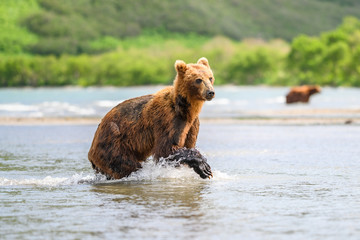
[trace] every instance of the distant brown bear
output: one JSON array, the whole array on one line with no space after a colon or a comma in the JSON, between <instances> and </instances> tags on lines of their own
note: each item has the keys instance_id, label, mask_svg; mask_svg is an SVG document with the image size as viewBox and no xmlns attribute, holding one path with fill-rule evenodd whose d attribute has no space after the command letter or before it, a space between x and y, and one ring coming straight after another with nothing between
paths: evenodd
<instances>
[{"instance_id":1,"label":"distant brown bear","mask_svg":"<svg viewBox=\"0 0 360 240\"><path fill-rule=\"evenodd\" d=\"M177 72L173 85L165 88L156 93L127 100L114 107L102 120L98 127L88 154L88 158L95 170L105 175L110 179L119 179L127 176L141 167L141 163L151 156L158 160L174 154L168 161L179 160L179 163L190 165L203 179L212 176L211 170L205 159L198 151L194 149L199 131L199 114L205 101L213 99L215 94L213 86L214 78L212 71L206 58L200 58L196 64L187 64L179 59L175 63L175 68Z\"/></svg>"},{"instance_id":2,"label":"distant brown bear","mask_svg":"<svg viewBox=\"0 0 360 240\"><path fill-rule=\"evenodd\" d=\"M287 95L286 98L286 103L289 104L299 102L308 103L309 101L310 96L316 93L320 93L321 90L320 87L316 86L309 86L305 85L303 86L293 87Z\"/></svg>"}]
</instances>

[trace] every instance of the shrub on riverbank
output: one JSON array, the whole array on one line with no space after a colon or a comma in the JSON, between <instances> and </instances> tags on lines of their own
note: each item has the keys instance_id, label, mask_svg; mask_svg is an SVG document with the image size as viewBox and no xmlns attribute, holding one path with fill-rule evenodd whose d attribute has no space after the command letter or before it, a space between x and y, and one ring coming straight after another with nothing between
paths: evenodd
<instances>
[{"instance_id":1,"label":"shrub on riverbank","mask_svg":"<svg viewBox=\"0 0 360 240\"><path fill-rule=\"evenodd\" d=\"M323 33L318 37L311 37L302 35L294 39L291 46L291 51L286 60L288 65L287 70L288 74L292 76L292 81L296 84L314 84L336 86L360 86L360 20L350 17L344 20L343 24L333 31Z\"/></svg>"}]
</instances>

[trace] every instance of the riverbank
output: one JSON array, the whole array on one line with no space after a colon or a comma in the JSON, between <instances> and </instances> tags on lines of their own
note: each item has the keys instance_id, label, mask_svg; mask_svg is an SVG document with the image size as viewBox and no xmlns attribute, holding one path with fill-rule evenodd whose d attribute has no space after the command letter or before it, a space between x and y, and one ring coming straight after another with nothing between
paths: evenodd
<instances>
[{"instance_id":1,"label":"riverbank","mask_svg":"<svg viewBox=\"0 0 360 240\"><path fill-rule=\"evenodd\" d=\"M360 125L360 117L353 118L339 117L327 118L314 116L312 117L255 117L233 118L200 118L200 123L225 124L254 125L340 125L345 124ZM0 126L5 126L34 125L95 125L100 123L101 118L97 117L86 118L78 117L57 117L35 118L9 117L0 117Z\"/></svg>"}]
</instances>

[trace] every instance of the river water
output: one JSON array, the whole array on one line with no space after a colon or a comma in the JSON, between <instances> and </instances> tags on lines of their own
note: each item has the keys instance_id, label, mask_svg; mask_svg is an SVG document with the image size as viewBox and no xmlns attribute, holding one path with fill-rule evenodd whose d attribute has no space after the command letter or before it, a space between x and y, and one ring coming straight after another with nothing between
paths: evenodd
<instances>
[{"instance_id":1,"label":"river water","mask_svg":"<svg viewBox=\"0 0 360 240\"><path fill-rule=\"evenodd\" d=\"M216 96L211 102L207 102L204 106L201 113L201 118L239 118L266 117L281 116L286 117L291 113L299 111L311 112L321 110L327 110L322 112L322 116L327 117L339 117L339 110L341 110L341 117L360 118L360 88L323 88L321 93L311 96L311 104L296 104L288 105L284 104L285 100L285 96L290 89L286 87L253 87L215 86ZM100 117L105 115L109 110L120 102L129 98L153 93L161 89L161 86L150 87L104 88L98 88L94 87L84 88L28 88L0 89L0 117Z\"/></svg>"},{"instance_id":2,"label":"river water","mask_svg":"<svg viewBox=\"0 0 360 240\"><path fill-rule=\"evenodd\" d=\"M201 180L192 170L185 167L179 168L155 165L150 158L141 170L124 179L116 181L107 181L102 177L94 174L87 159L87 154L97 124L81 125L0 125L0 239L218 239L360 239L360 127L355 125L251 125L204 121L201 125L197 147L206 156L214 174L212 179ZM86 102L81 103L79 90L62 90L73 96L55 96L53 90L13 90L8 91L27 91L36 99L24 96L12 99L9 93L10 100L2 103L4 115L32 113L56 114L42 111L40 106L46 102L66 102L70 105L85 108ZM280 108L281 89L275 89L279 94L270 93L273 103L269 104L273 109ZM293 108L309 108L324 107L325 103L314 98L314 103L308 106L298 105ZM5 110L5 104L22 106L24 111ZM108 94L93 101L116 101ZM356 93L343 101L358 103ZM42 95L32 95L32 91L45 91ZM103 113L94 107L94 116ZM247 100L254 106L262 104ZM101 95L98 91L92 90L95 96ZM230 93L223 98L231 98ZM215 114L210 110L205 114Z\"/></svg>"}]
</instances>

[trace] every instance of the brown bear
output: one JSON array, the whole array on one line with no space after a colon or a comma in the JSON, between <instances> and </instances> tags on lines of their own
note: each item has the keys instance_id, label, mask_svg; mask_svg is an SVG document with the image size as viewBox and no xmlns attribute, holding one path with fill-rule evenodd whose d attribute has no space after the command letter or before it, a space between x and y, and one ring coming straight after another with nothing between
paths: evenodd
<instances>
[{"instance_id":1,"label":"brown bear","mask_svg":"<svg viewBox=\"0 0 360 240\"><path fill-rule=\"evenodd\" d=\"M119 179L127 176L141 167L141 163L151 156L156 160L170 156L169 161L177 160L181 164L186 164L192 168L203 178L212 176L211 170L205 159L198 151L194 149L199 131L199 114L204 103L213 99L215 95L213 86L215 78L206 58L200 58L196 64L187 64L179 59L174 63L177 74L172 86L167 87L154 94L133 98L120 103L107 113L97 128L88 156L89 160L96 171L106 175L108 179Z\"/></svg>"},{"instance_id":2,"label":"brown bear","mask_svg":"<svg viewBox=\"0 0 360 240\"><path fill-rule=\"evenodd\" d=\"M315 86L303 85L305 86L301 86L293 87L287 95L286 98L286 103L289 104L299 102L308 103L309 101L310 96L316 93L320 93L321 90L319 86Z\"/></svg>"}]
</instances>

